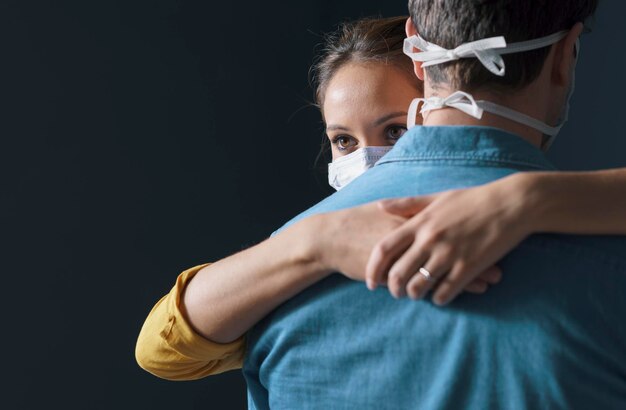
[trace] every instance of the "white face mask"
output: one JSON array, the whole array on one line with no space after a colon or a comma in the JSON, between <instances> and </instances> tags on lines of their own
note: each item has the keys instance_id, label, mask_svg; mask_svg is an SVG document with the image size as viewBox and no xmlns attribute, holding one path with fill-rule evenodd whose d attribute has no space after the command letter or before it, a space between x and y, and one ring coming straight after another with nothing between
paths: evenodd
<instances>
[{"instance_id":1,"label":"white face mask","mask_svg":"<svg viewBox=\"0 0 626 410\"><path fill-rule=\"evenodd\" d=\"M502 36L489 38L464 44L452 50L448 50L428 42L419 36L411 36L404 41L404 53L412 59L423 63L422 68L457 60L463 58L477 58L492 73L499 76L505 76L505 65L501 55L532 50L545 47L560 41L567 35L569 31L562 31L548 36L532 40L508 44ZM550 126L536 119L514 110L491 102L480 100L476 101L470 94L458 90L445 98L438 97L422 98L414 99L409 107L407 128L412 128L415 124L418 106L423 103L421 113L448 107L458 109L478 119L482 118L482 113L486 111L525 125L542 132L544 136L543 149L548 149L568 117L569 101L574 91L574 77L575 61L572 67L572 75L567 100L563 107L556 126ZM579 44L577 40L576 47L576 59L578 55ZM422 52L413 52L413 47L423 50Z\"/></svg>"},{"instance_id":2,"label":"white face mask","mask_svg":"<svg viewBox=\"0 0 626 410\"><path fill-rule=\"evenodd\" d=\"M365 172L368 169L372 167L388 152L392 149L392 146L386 146L382 147L367 147L361 148L345 156L339 158L328 164L328 180L330 185L337 190L341 189Z\"/></svg>"}]
</instances>

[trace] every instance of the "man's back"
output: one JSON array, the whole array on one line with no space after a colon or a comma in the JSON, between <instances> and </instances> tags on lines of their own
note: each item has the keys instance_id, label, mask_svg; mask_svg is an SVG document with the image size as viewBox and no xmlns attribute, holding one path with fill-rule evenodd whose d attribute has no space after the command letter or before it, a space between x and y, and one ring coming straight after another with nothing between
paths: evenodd
<instances>
[{"instance_id":1,"label":"man's back","mask_svg":"<svg viewBox=\"0 0 626 410\"><path fill-rule=\"evenodd\" d=\"M249 401L252 408L427 408L616 408L626 406L626 269L626 238L612 238L541 235L530 238L501 262L505 279L483 296L464 295L447 307L437 307L429 301L394 300L384 287L370 293L363 284L334 275L300 294L274 311L248 334L249 351L244 368L249 388ZM462 127L413 128L379 164L349 186L298 217L344 208L386 197L415 195L485 183L517 171L551 169L540 152L520 138L492 128Z\"/></svg>"}]
</instances>

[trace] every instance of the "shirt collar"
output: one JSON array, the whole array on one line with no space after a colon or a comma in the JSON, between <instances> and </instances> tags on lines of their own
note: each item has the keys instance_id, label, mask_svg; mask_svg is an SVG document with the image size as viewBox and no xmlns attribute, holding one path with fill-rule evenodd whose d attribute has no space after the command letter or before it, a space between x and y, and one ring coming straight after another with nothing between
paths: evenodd
<instances>
[{"instance_id":1,"label":"shirt collar","mask_svg":"<svg viewBox=\"0 0 626 410\"><path fill-rule=\"evenodd\" d=\"M547 159L542 151L517 135L493 127L461 126L415 126L401 137L392 150L388 153L378 162L377 166L386 163L404 161L465 161L469 160L487 165L510 166L517 168L527 168L545 170L552 170L556 169Z\"/></svg>"}]
</instances>

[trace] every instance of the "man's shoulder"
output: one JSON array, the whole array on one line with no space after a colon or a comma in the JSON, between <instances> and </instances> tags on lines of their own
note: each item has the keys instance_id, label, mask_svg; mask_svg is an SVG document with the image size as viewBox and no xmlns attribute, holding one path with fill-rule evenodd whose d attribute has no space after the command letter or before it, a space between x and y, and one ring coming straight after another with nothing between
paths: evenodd
<instances>
[{"instance_id":1,"label":"man's shoulder","mask_svg":"<svg viewBox=\"0 0 626 410\"><path fill-rule=\"evenodd\" d=\"M440 384L441 380L463 380L463 387L477 393L473 403L507 403L520 392L540 409L543 399L569 409L573 403L623 400L626 351L622 342L626 337L624 322L626 277L626 237L532 235L500 261L504 279L484 295L464 294L445 307L433 306L428 297L422 300L393 299L383 287L371 292L364 286L336 274L312 286L285 303L262 321L249 334L250 351L246 364L246 371L261 374L275 392L283 393L281 398L298 393L310 394L312 379L328 393L319 399L331 403L341 397L332 388L338 379L359 391L353 400L362 400L363 406L389 398L388 391L391 384L404 394L394 396L399 408L410 408L425 389L448 395L453 391L457 402L465 400L461 388L452 390ZM384 378L363 379L364 369L382 369ZM574 388L582 382L594 387L582 393ZM605 391L608 384L618 390ZM533 395L540 390L545 396Z\"/></svg>"},{"instance_id":2,"label":"man's shoulder","mask_svg":"<svg viewBox=\"0 0 626 410\"><path fill-rule=\"evenodd\" d=\"M282 229L291 224L310 215L353 207L369 202L384 198L429 194L446 190L468 187L487 183L519 171L542 170L546 171L554 169L541 151L519 137L495 128L485 127L416 127L405 134L392 149L376 165L342 189L290 220Z\"/></svg>"},{"instance_id":3,"label":"man's shoulder","mask_svg":"<svg viewBox=\"0 0 626 410\"><path fill-rule=\"evenodd\" d=\"M376 166L363 174L341 190L332 194L290 220L280 228L277 232L298 221L312 215L354 207L370 202L382 199L430 194L453 189L466 188L487 183L517 172L515 168L500 167L484 168L477 168L470 165L449 164L441 163L435 164L429 163L425 164L420 161L406 161L402 162L391 162Z\"/></svg>"}]
</instances>

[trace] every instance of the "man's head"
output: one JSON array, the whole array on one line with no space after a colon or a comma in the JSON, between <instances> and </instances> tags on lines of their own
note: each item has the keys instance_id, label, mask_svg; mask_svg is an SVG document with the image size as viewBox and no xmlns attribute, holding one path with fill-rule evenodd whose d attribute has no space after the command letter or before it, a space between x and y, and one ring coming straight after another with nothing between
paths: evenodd
<instances>
[{"instance_id":1,"label":"man's head","mask_svg":"<svg viewBox=\"0 0 626 410\"><path fill-rule=\"evenodd\" d=\"M496 36L504 36L508 43L516 42L538 38L564 30L569 30L578 22L583 22L594 13L599 0L567 0L563 1L545 0L409 0L409 11L415 30L426 40L442 47L451 49L468 42ZM549 52L550 46L537 50L505 55L506 73L504 77L493 76L477 59L469 58L426 68L427 76L432 84L445 83L456 89L460 89L471 92L485 87L507 89L521 89L537 78Z\"/></svg>"},{"instance_id":2,"label":"man's head","mask_svg":"<svg viewBox=\"0 0 626 410\"><path fill-rule=\"evenodd\" d=\"M427 101L421 111L429 114L424 119L424 125L486 125L504 129L546 149L551 143L566 119L569 98L573 90L574 70L576 64L578 38L583 31L583 24L595 11L599 0L417 0L408 0L411 17L406 24L407 43L413 47L404 51L414 60L414 70L418 77L424 80L424 93ZM469 47L476 47L475 41L490 42L486 54L462 55ZM538 48L517 52L516 47L523 48L536 43ZM449 110L450 104L463 105L463 110ZM500 54L497 50L503 46L502 39L506 41L506 48ZM419 50L436 52L420 56ZM444 58L437 62L438 53L445 52ZM487 102L479 104L474 100L483 100ZM488 115L482 115L482 111L488 111ZM462 97L465 101L456 101Z\"/></svg>"}]
</instances>

